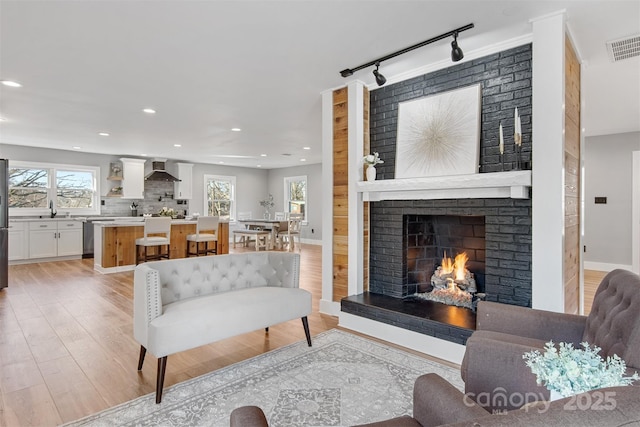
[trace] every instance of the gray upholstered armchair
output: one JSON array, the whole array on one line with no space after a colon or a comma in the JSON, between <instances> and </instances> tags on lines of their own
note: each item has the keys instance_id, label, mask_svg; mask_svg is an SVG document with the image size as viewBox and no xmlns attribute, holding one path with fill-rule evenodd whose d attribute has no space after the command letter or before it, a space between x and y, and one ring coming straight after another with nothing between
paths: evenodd
<instances>
[{"instance_id":1,"label":"gray upholstered armchair","mask_svg":"<svg viewBox=\"0 0 640 427\"><path fill-rule=\"evenodd\" d=\"M555 342L571 342L577 347L584 341L602 348L601 353L603 357L616 354L626 361L630 373L640 370L640 276L624 270L614 270L605 276L596 292L590 316L571 315L489 302L480 302L478 306L476 330L468 340L461 370L462 377L465 382L465 391L487 410L516 409L526 402L521 397L527 395L530 402L532 396L538 396L541 400L549 398L549 392L545 387L537 385L535 376L525 364L522 354L533 349L542 349L545 343L551 340Z\"/></svg>"}]
</instances>

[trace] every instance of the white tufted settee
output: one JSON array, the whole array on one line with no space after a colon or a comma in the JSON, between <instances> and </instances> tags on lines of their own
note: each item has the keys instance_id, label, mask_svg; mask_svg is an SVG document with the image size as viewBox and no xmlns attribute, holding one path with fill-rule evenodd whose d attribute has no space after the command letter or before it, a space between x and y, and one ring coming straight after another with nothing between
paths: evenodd
<instances>
[{"instance_id":1,"label":"white tufted settee","mask_svg":"<svg viewBox=\"0 0 640 427\"><path fill-rule=\"evenodd\" d=\"M168 355L262 328L301 317L309 347L311 343L307 317L311 312L311 293L299 288L299 254L280 252L259 252L178 259L145 263L137 266L134 272L134 337L141 345L138 369L141 371L147 349L158 358L158 369L156 389L156 403L160 403Z\"/></svg>"}]
</instances>

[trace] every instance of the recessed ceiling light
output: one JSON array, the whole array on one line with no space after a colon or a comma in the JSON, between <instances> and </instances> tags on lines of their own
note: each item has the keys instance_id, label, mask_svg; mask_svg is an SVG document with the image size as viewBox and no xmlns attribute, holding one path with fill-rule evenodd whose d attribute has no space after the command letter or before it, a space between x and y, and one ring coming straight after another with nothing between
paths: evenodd
<instances>
[{"instance_id":1,"label":"recessed ceiling light","mask_svg":"<svg viewBox=\"0 0 640 427\"><path fill-rule=\"evenodd\" d=\"M6 118L2 117L0 117L0 122L3 122L7 120Z\"/></svg>"},{"instance_id":2,"label":"recessed ceiling light","mask_svg":"<svg viewBox=\"0 0 640 427\"><path fill-rule=\"evenodd\" d=\"M101 136L105 136L104 137L111 135L109 133L105 132L101 132L97 135Z\"/></svg>"},{"instance_id":3,"label":"recessed ceiling light","mask_svg":"<svg viewBox=\"0 0 640 427\"><path fill-rule=\"evenodd\" d=\"M312 148L310 147L303 147L304 150L309 150Z\"/></svg>"},{"instance_id":4,"label":"recessed ceiling light","mask_svg":"<svg viewBox=\"0 0 640 427\"><path fill-rule=\"evenodd\" d=\"M300 161L302 162L306 162L306 158L301 158Z\"/></svg>"},{"instance_id":5,"label":"recessed ceiling light","mask_svg":"<svg viewBox=\"0 0 640 427\"><path fill-rule=\"evenodd\" d=\"M173 146L178 148L182 146L181 144L174 144Z\"/></svg>"},{"instance_id":6,"label":"recessed ceiling light","mask_svg":"<svg viewBox=\"0 0 640 427\"><path fill-rule=\"evenodd\" d=\"M18 88L23 86L19 83L14 81L6 80L1 80L2 84L6 86L11 87Z\"/></svg>"},{"instance_id":7,"label":"recessed ceiling light","mask_svg":"<svg viewBox=\"0 0 640 427\"><path fill-rule=\"evenodd\" d=\"M142 156L146 157L148 155L145 153L141 153L140 156Z\"/></svg>"},{"instance_id":8,"label":"recessed ceiling light","mask_svg":"<svg viewBox=\"0 0 640 427\"><path fill-rule=\"evenodd\" d=\"M155 114L156 112L156 110L149 108L144 108L142 111L148 114Z\"/></svg>"},{"instance_id":9,"label":"recessed ceiling light","mask_svg":"<svg viewBox=\"0 0 640 427\"><path fill-rule=\"evenodd\" d=\"M73 146L72 148L76 150L81 150L81 147L79 146Z\"/></svg>"},{"instance_id":10,"label":"recessed ceiling light","mask_svg":"<svg viewBox=\"0 0 640 427\"><path fill-rule=\"evenodd\" d=\"M224 164L224 161L220 161L217 163L221 164Z\"/></svg>"},{"instance_id":11,"label":"recessed ceiling light","mask_svg":"<svg viewBox=\"0 0 640 427\"><path fill-rule=\"evenodd\" d=\"M259 156L263 157L267 157L267 154L262 154Z\"/></svg>"},{"instance_id":12,"label":"recessed ceiling light","mask_svg":"<svg viewBox=\"0 0 640 427\"><path fill-rule=\"evenodd\" d=\"M263 167L261 165L257 165L258 169L259 168Z\"/></svg>"},{"instance_id":13,"label":"recessed ceiling light","mask_svg":"<svg viewBox=\"0 0 640 427\"><path fill-rule=\"evenodd\" d=\"M241 130L241 128L240 128L234 127L236 128L231 128L231 131L238 132L242 131Z\"/></svg>"}]
</instances>

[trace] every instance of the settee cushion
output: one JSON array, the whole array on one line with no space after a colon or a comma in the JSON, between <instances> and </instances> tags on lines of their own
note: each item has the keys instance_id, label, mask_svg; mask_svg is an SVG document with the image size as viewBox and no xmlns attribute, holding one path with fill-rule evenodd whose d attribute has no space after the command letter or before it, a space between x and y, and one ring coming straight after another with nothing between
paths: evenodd
<instances>
[{"instance_id":1,"label":"settee cushion","mask_svg":"<svg viewBox=\"0 0 640 427\"><path fill-rule=\"evenodd\" d=\"M261 287L214 294L182 300L164 306L163 314L150 322L148 334L148 350L159 357L252 331L296 318L301 318L309 314L311 305L311 294L306 290L295 288Z\"/></svg>"}]
</instances>

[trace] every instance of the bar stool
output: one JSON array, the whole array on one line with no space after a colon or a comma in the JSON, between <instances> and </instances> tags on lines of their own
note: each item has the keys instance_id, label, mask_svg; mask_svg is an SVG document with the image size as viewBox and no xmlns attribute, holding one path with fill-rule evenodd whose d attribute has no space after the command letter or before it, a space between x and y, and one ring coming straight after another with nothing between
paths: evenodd
<instances>
[{"instance_id":1,"label":"bar stool","mask_svg":"<svg viewBox=\"0 0 640 427\"><path fill-rule=\"evenodd\" d=\"M197 256L211 254L217 254L217 232L219 220L219 216L201 216L197 218L196 233L187 235L186 239L187 243L186 257L193 255ZM195 252L190 252L191 243L195 243ZM213 242L213 247L209 247L209 242ZM204 243L204 247L201 251L201 243Z\"/></svg>"},{"instance_id":2,"label":"bar stool","mask_svg":"<svg viewBox=\"0 0 640 427\"><path fill-rule=\"evenodd\" d=\"M143 262L165 258L170 259L170 243L171 225L172 217L147 217L144 223L144 237L135 240L136 246L136 265ZM148 254L148 247L157 247L157 253L152 255ZM167 250L164 254L161 247L167 245ZM140 253L143 246L144 248L143 254ZM159 236L160 233L165 236Z\"/></svg>"}]
</instances>

